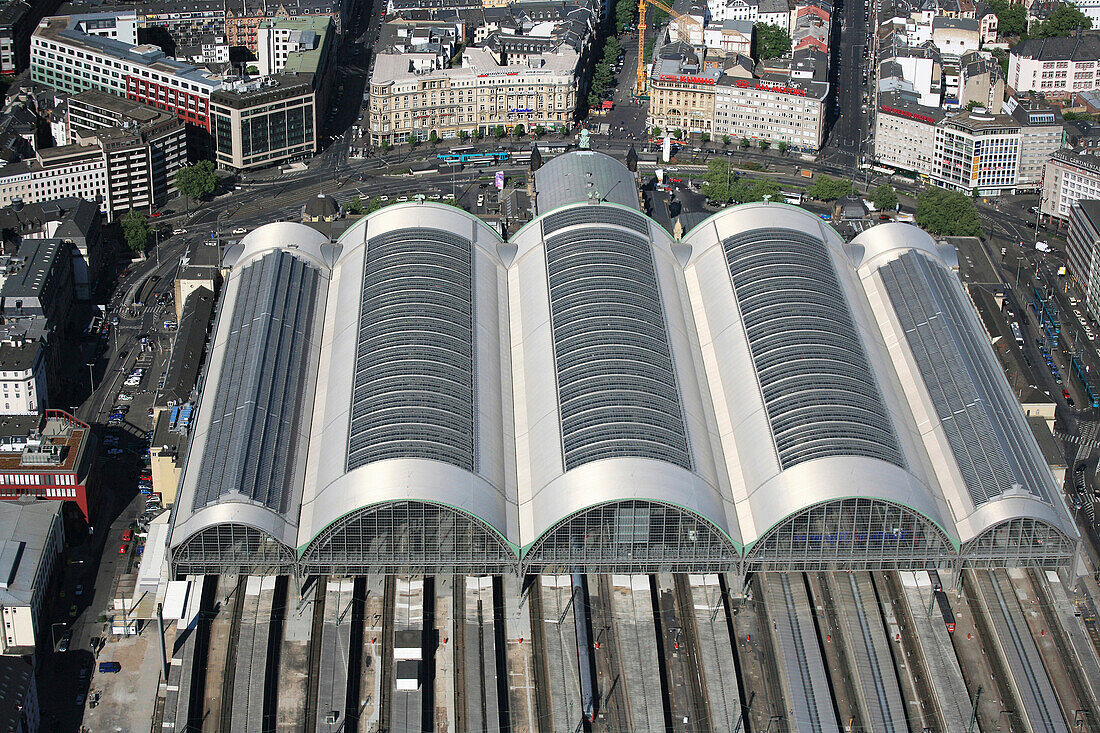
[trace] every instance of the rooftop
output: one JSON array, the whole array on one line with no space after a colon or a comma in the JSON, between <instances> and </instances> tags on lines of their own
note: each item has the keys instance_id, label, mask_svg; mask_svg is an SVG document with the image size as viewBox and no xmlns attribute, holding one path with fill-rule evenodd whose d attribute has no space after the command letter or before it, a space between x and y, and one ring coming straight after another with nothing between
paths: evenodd
<instances>
[{"instance_id":1,"label":"rooftop","mask_svg":"<svg viewBox=\"0 0 1100 733\"><path fill-rule=\"evenodd\" d=\"M33 666L20 656L0 656L0 730L7 731L23 730L24 708L29 693L35 683Z\"/></svg>"},{"instance_id":2,"label":"rooftop","mask_svg":"<svg viewBox=\"0 0 1100 733\"><path fill-rule=\"evenodd\" d=\"M190 293L185 302L180 323L174 340L164 388L157 402L179 404L188 400L197 381L214 306L214 293L204 287L199 287Z\"/></svg>"},{"instance_id":3,"label":"rooftop","mask_svg":"<svg viewBox=\"0 0 1100 733\"><path fill-rule=\"evenodd\" d=\"M1100 57L1100 34L1094 33L1082 33L1067 37L1039 38L1029 39L1015 46L1011 51L1012 55L1043 61L1054 60L1093 61Z\"/></svg>"},{"instance_id":4,"label":"rooftop","mask_svg":"<svg viewBox=\"0 0 1100 733\"><path fill-rule=\"evenodd\" d=\"M33 584L54 524L58 521L62 508L62 502L23 498L14 500L0 501L0 606L31 605L35 591ZM1 701L6 695L0 694Z\"/></svg>"},{"instance_id":5,"label":"rooftop","mask_svg":"<svg viewBox=\"0 0 1100 733\"><path fill-rule=\"evenodd\" d=\"M1016 130L1019 126L1011 116L1003 114L996 114L976 109L962 112L948 118L947 122L952 126L971 132L981 132L999 130Z\"/></svg>"},{"instance_id":6,"label":"rooftop","mask_svg":"<svg viewBox=\"0 0 1100 733\"><path fill-rule=\"evenodd\" d=\"M40 296L48 275L59 255L67 245L59 239L24 238L21 243L17 255L12 258L12 265L0 291L0 298L35 298Z\"/></svg>"},{"instance_id":7,"label":"rooftop","mask_svg":"<svg viewBox=\"0 0 1100 733\"><path fill-rule=\"evenodd\" d=\"M580 151L565 155L559 155L546 162L535 173L536 206L539 213L544 213L568 204L589 201L612 202L638 210L640 209L634 177L622 163L607 156L590 151Z\"/></svg>"},{"instance_id":8,"label":"rooftop","mask_svg":"<svg viewBox=\"0 0 1100 733\"><path fill-rule=\"evenodd\" d=\"M0 419L0 470L11 472L27 472L36 473L44 470L70 472L76 471L90 437L90 427L61 411L49 410L45 416L5 416Z\"/></svg>"}]
</instances>

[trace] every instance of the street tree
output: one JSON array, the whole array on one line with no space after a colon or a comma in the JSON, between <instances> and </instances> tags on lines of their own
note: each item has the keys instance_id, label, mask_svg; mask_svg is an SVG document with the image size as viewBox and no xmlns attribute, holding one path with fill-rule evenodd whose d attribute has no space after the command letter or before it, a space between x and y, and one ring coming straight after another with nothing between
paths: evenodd
<instances>
[{"instance_id":1,"label":"street tree","mask_svg":"<svg viewBox=\"0 0 1100 733\"><path fill-rule=\"evenodd\" d=\"M705 144L709 142L710 142L710 136L708 133L704 132L700 135L701 143Z\"/></svg>"},{"instance_id":2,"label":"street tree","mask_svg":"<svg viewBox=\"0 0 1100 733\"><path fill-rule=\"evenodd\" d=\"M137 254L144 254L151 232L146 213L131 208L122 218L120 224L126 244Z\"/></svg>"},{"instance_id":3,"label":"street tree","mask_svg":"<svg viewBox=\"0 0 1100 733\"><path fill-rule=\"evenodd\" d=\"M742 137L739 144L742 149L748 149L751 145L750 141L746 138Z\"/></svg>"},{"instance_id":4,"label":"street tree","mask_svg":"<svg viewBox=\"0 0 1100 733\"><path fill-rule=\"evenodd\" d=\"M429 136L429 143L433 145L437 144L439 141L439 137L436 131L432 130Z\"/></svg>"},{"instance_id":5,"label":"street tree","mask_svg":"<svg viewBox=\"0 0 1100 733\"><path fill-rule=\"evenodd\" d=\"M764 139L760 141L759 146L761 150L768 150L772 143L768 140Z\"/></svg>"},{"instance_id":6,"label":"street tree","mask_svg":"<svg viewBox=\"0 0 1100 733\"><path fill-rule=\"evenodd\" d=\"M791 40L786 30L773 24L760 24L755 27L757 57L762 60L779 58L787 55L791 49Z\"/></svg>"},{"instance_id":7,"label":"street tree","mask_svg":"<svg viewBox=\"0 0 1100 733\"><path fill-rule=\"evenodd\" d=\"M466 141L470 136L468 131L464 130L460 130L458 134L458 138L462 141Z\"/></svg>"},{"instance_id":8,"label":"street tree","mask_svg":"<svg viewBox=\"0 0 1100 733\"><path fill-rule=\"evenodd\" d=\"M807 190L807 195L814 199L827 202L834 201L852 193L851 181L844 179L835 179L825 174L818 174Z\"/></svg>"},{"instance_id":9,"label":"street tree","mask_svg":"<svg viewBox=\"0 0 1100 733\"><path fill-rule=\"evenodd\" d=\"M184 167L177 170L174 176L174 182L177 189L181 194L192 200L200 200L215 192L217 185L217 178L213 161L203 160L193 165Z\"/></svg>"},{"instance_id":10,"label":"street tree","mask_svg":"<svg viewBox=\"0 0 1100 733\"><path fill-rule=\"evenodd\" d=\"M502 125L497 125L494 131L494 135L499 139L505 137L507 133L505 127Z\"/></svg>"},{"instance_id":11,"label":"street tree","mask_svg":"<svg viewBox=\"0 0 1100 733\"><path fill-rule=\"evenodd\" d=\"M526 132L525 128L523 124L517 124L513 129L513 135L517 138L522 138L525 136Z\"/></svg>"},{"instance_id":12,"label":"street tree","mask_svg":"<svg viewBox=\"0 0 1100 733\"><path fill-rule=\"evenodd\" d=\"M872 195L872 202L877 210L896 210L898 203L898 196L893 186L886 184L882 184L876 188Z\"/></svg>"},{"instance_id":13,"label":"street tree","mask_svg":"<svg viewBox=\"0 0 1100 733\"><path fill-rule=\"evenodd\" d=\"M964 193L929 187L918 196L915 218L917 224L932 234L938 236L980 236L982 231L979 216L973 198Z\"/></svg>"},{"instance_id":14,"label":"street tree","mask_svg":"<svg viewBox=\"0 0 1100 733\"><path fill-rule=\"evenodd\" d=\"M545 127L541 125L537 125L534 130L534 133L536 137L540 138L545 135L547 131Z\"/></svg>"},{"instance_id":15,"label":"street tree","mask_svg":"<svg viewBox=\"0 0 1100 733\"><path fill-rule=\"evenodd\" d=\"M617 31L621 32L628 26L633 25L635 17L636 3L631 0L618 0L615 9Z\"/></svg>"},{"instance_id":16,"label":"street tree","mask_svg":"<svg viewBox=\"0 0 1100 733\"><path fill-rule=\"evenodd\" d=\"M728 147L731 141L731 137L727 134L722 136L722 145Z\"/></svg>"},{"instance_id":17,"label":"street tree","mask_svg":"<svg viewBox=\"0 0 1100 733\"><path fill-rule=\"evenodd\" d=\"M344 205L344 211L349 214L354 215L360 215L365 213L365 208L360 196L357 195Z\"/></svg>"}]
</instances>

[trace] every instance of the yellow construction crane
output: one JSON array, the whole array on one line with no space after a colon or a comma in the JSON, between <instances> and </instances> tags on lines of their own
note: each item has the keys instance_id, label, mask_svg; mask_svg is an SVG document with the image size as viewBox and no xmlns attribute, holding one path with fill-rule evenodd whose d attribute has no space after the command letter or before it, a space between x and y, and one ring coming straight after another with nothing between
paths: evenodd
<instances>
[{"instance_id":1,"label":"yellow construction crane","mask_svg":"<svg viewBox=\"0 0 1100 733\"><path fill-rule=\"evenodd\" d=\"M639 0L638 9L639 20L638 25L637 63L635 96L644 97L646 92L645 57L646 14L648 5L653 5L669 14L670 18L677 23L677 40L690 42L691 29L701 28L701 23L689 15L678 13L668 6L658 0Z\"/></svg>"}]
</instances>

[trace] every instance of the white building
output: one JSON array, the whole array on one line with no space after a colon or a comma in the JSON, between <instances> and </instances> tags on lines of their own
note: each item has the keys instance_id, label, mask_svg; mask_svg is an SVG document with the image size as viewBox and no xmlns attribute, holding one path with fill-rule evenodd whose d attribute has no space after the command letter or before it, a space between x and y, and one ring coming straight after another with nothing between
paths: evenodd
<instances>
[{"instance_id":1,"label":"white building","mask_svg":"<svg viewBox=\"0 0 1100 733\"><path fill-rule=\"evenodd\" d=\"M964 112L946 119L936 130L931 175L933 182L944 188L970 193L975 192L981 196L995 196L1015 191L1020 153L1020 127L1011 117L976 110Z\"/></svg>"},{"instance_id":2,"label":"white building","mask_svg":"<svg viewBox=\"0 0 1100 733\"><path fill-rule=\"evenodd\" d=\"M42 412L47 406L47 388L45 355L46 351L41 340L28 337L25 326L17 322L0 327L0 415L33 415Z\"/></svg>"},{"instance_id":3,"label":"white building","mask_svg":"<svg viewBox=\"0 0 1100 733\"><path fill-rule=\"evenodd\" d=\"M754 25L749 21L728 19L720 23L713 23L704 30L703 35L705 44L708 49L720 51L727 54L734 53L746 56L751 56L754 31Z\"/></svg>"},{"instance_id":4,"label":"white building","mask_svg":"<svg viewBox=\"0 0 1100 733\"><path fill-rule=\"evenodd\" d=\"M1070 97L1074 92L1090 90L1100 86L1100 36L1095 33L1086 33L1063 38L1034 38L1019 44L1010 51L1007 85L1011 93L1037 92L1047 97Z\"/></svg>"},{"instance_id":5,"label":"white building","mask_svg":"<svg viewBox=\"0 0 1100 733\"><path fill-rule=\"evenodd\" d=\"M1011 97L1004 103L1004 111L1013 117L1019 125L1021 138L1019 166L1017 176L1017 183L1020 189L1039 190L1042 180L1045 165L1051 154L1062 147L1063 123L1060 111L1040 98L1033 101L1028 97Z\"/></svg>"},{"instance_id":6,"label":"white building","mask_svg":"<svg viewBox=\"0 0 1100 733\"><path fill-rule=\"evenodd\" d=\"M879 162L901 170L927 175L931 173L936 129L943 117L942 111L937 107L927 107L916 104L899 94L884 94L879 96L877 112L875 118L874 157Z\"/></svg>"},{"instance_id":7,"label":"white building","mask_svg":"<svg viewBox=\"0 0 1100 733\"><path fill-rule=\"evenodd\" d=\"M938 16L932 20L932 42L943 56L957 58L968 52L978 51L981 46L981 39L979 22L971 18L953 18Z\"/></svg>"},{"instance_id":8,"label":"white building","mask_svg":"<svg viewBox=\"0 0 1100 733\"><path fill-rule=\"evenodd\" d=\"M727 20L742 20L751 22L755 24L768 24L777 26L790 33L792 9L786 0L709 0L707 7L711 23L721 23Z\"/></svg>"},{"instance_id":9,"label":"white building","mask_svg":"<svg viewBox=\"0 0 1100 733\"><path fill-rule=\"evenodd\" d=\"M64 543L61 515L62 503L57 501L23 500L0 501L0 628L0 654L33 654L39 634L44 632L42 613L52 575ZM15 445L3 442L3 425L0 425L0 454L17 447L16 454L26 448L26 443Z\"/></svg>"},{"instance_id":10,"label":"white building","mask_svg":"<svg viewBox=\"0 0 1100 733\"><path fill-rule=\"evenodd\" d=\"M1051 155L1044 168L1040 201L1040 211L1042 215L1064 221L1068 220L1074 204L1081 200L1090 199L1100 199L1100 157L1076 153L1068 149L1061 149Z\"/></svg>"},{"instance_id":11,"label":"white building","mask_svg":"<svg viewBox=\"0 0 1100 733\"><path fill-rule=\"evenodd\" d=\"M310 17L308 18L279 18L262 22L257 29L257 63L260 76L269 76L282 72L287 66L288 59L293 59L295 55L318 50L321 54L325 53L323 46L332 35L332 20L326 17Z\"/></svg>"}]
</instances>

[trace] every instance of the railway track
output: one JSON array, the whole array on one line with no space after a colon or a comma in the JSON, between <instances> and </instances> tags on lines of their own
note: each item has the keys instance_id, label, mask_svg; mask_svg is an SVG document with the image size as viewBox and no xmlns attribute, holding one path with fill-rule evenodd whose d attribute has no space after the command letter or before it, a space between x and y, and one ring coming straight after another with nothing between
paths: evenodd
<instances>
[{"instance_id":1,"label":"railway track","mask_svg":"<svg viewBox=\"0 0 1100 733\"><path fill-rule=\"evenodd\" d=\"M706 697L702 670L698 657L699 652L698 643L699 637L695 623L694 602L686 575L681 573L673 575L673 581L676 613L683 635L679 650L689 691L693 725L693 731L712 731L712 723Z\"/></svg>"},{"instance_id":2,"label":"railway track","mask_svg":"<svg viewBox=\"0 0 1100 733\"><path fill-rule=\"evenodd\" d=\"M319 672L323 631L324 613L327 590L327 576L319 576L315 582L313 591L314 599L312 610L313 614L310 636L306 686L306 699L303 724L314 727L317 719L317 702L319 683Z\"/></svg>"},{"instance_id":3,"label":"railway track","mask_svg":"<svg viewBox=\"0 0 1100 733\"><path fill-rule=\"evenodd\" d=\"M393 658L394 640L394 614L396 594L396 577L388 574L385 579L383 595L382 646L380 656L381 680L379 706L379 731L386 733L391 732L393 690L394 682Z\"/></svg>"},{"instance_id":4,"label":"railway track","mask_svg":"<svg viewBox=\"0 0 1100 733\"><path fill-rule=\"evenodd\" d=\"M222 675L222 681L218 731L228 732L233 730L232 716L234 705L233 693L235 684L236 668L236 660L239 649L240 636L243 607L245 595L244 590L247 577L243 575L237 577L236 587L233 594L233 604L228 642Z\"/></svg>"}]
</instances>

